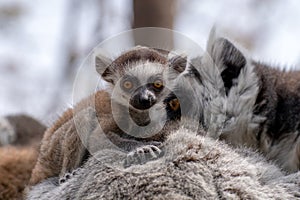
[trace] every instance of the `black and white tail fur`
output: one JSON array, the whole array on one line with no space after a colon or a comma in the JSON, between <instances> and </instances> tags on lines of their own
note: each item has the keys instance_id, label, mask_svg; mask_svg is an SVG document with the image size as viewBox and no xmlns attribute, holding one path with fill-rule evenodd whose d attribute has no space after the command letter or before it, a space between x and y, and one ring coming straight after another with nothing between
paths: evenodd
<instances>
[{"instance_id":1,"label":"black and white tail fur","mask_svg":"<svg viewBox=\"0 0 300 200\"><path fill-rule=\"evenodd\" d=\"M207 50L209 54L220 71L222 79L224 83L226 94L226 110L223 114L225 119L225 123L220 135L214 137L222 139L236 146L245 145L252 148L257 149L261 152L269 159L274 161L285 170L289 172L294 172L300 170L300 139L299 135L300 125L300 72L296 71L284 72L254 61L249 58L242 48L239 48L228 39L223 37L218 37L213 29L207 46Z\"/></svg>"}]
</instances>

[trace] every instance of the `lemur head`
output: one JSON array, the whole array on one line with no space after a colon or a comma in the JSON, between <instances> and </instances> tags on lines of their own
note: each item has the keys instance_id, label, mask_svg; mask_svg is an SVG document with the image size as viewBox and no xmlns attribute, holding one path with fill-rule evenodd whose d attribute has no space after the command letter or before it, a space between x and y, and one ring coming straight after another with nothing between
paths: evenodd
<instances>
[{"instance_id":1,"label":"lemur head","mask_svg":"<svg viewBox=\"0 0 300 200\"><path fill-rule=\"evenodd\" d=\"M141 117L142 112L148 115L149 109L152 109L154 105L159 105L166 109L170 115L176 114L180 108L179 103L174 95L171 99L169 96L175 83L177 76L185 70L186 64L186 56L175 54L173 51L168 53L146 47L138 46L122 54L117 58L113 60L103 55L97 55L95 59L96 67L97 72L101 75L103 79L109 83L113 88L113 92L112 99L122 105L128 107L131 112L138 113L141 121L145 122L145 117ZM173 118L171 115L169 119Z\"/></svg>"}]
</instances>

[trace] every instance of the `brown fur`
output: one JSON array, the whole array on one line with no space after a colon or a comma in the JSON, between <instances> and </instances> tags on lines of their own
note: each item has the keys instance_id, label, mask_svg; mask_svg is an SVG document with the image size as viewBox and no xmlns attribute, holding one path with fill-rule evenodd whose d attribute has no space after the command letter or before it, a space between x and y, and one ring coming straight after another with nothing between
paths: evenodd
<instances>
[{"instance_id":1,"label":"brown fur","mask_svg":"<svg viewBox=\"0 0 300 200\"><path fill-rule=\"evenodd\" d=\"M109 93L105 91L99 91L80 102L72 109L68 109L46 132L43 139L38 160L31 177L30 184L34 185L47 178L64 174L79 167L82 163L88 153L81 141L74 121L75 117L74 113L79 113L89 107L95 108L96 116L101 127L106 136L116 145L127 150L131 150L127 148L136 145L134 144L152 141L163 141L163 132L152 137L146 139L130 136L120 130L113 118L111 107L111 101ZM163 54L151 49L142 47L137 47L130 51L124 53L110 64L110 67L101 74L106 81L114 84L114 81L105 77L109 75L114 76L114 73L123 73L124 66L139 61L145 62L147 61L167 64L167 59ZM109 63L103 63L100 58L96 63L96 69L101 70ZM87 116L81 116L84 118ZM97 144L101 147L101 144ZM117 107L122 107L121 105Z\"/></svg>"},{"instance_id":2,"label":"brown fur","mask_svg":"<svg viewBox=\"0 0 300 200\"><path fill-rule=\"evenodd\" d=\"M31 172L35 164L38 154L35 148L29 148L8 146L6 147L1 147L0 150L0 200L7 200L22 199L22 193L30 178Z\"/></svg>"},{"instance_id":3,"label":"brown fur","mask_svg":"<svg viewBox=\"0 0 300 200\"><path fill-rule=\"evenodd\" d=\"M114 73L111 71L117 70L119 71L124 69L127 64L132 63L140 61L144 61L157 62L163 64L167 64L167 60L165 56L163 54L156 50L142 47L138 47L134 49L123 54L111 63L110 67L109 67L103 72L102 76L105 77L111 73Z\"/></svg>"},{"instance_id":4,"label":"brown fur","mask_svg":"<svg viewBox=\"0 0 300 200\"><path fill-rule=\"evenodd\" d=\"M38 146L41 140L46 129L46 128L47 127L37 120L27 115L21 114L20 115L16 115L6 116L6 118L13 127L16 134L16 140L11 143L12 145L17 146L31 146L33 145Z\"/></svg>"},{"instance_id":5,"label":"brown fur","mask_svg":"<svg viewBox=\"0 0 300 200\"><path fill-rule=\"evenodd\" d=\"M128 135L121 130L117 125L112 115L110 94L106 91L99 91L78 103L73 109L68 109L46 132L42 141L39 158L31 176L30 185L34 185L47 178L57 176L61 176L81 166L86 157L89 153L82 143L82 142L76 128L76 124L74 120L77 114L79 115L80 111L86 110L88 107L95 108L95 113L101 128L105 134L111 141L115 145L125 150L130 151L136 146L154 141L163 141L165 138L166 129L164 129L156 135L146 138L139 138ZM124 67L129 65L138 61L147 62L153 62L162 64L166 64L162 67L169 68L167 57L157 51L143 47L137 47L130 51L126 52L112 62L107 70L105 70L102 76L107 82L114 84L114 80L106 77L118 73L124 73ZM103 63L100 58L96 63L97 70L101 70L105 67L107 63ZM172 63L176 67L178 68L179 59L174 59ZM121 115L124 106L120 105L117 109L120 109L117 113ZM91 134L89 133L95 130L90 130L87 134ZM80 116L84 118L88 116ZM101 148L101 144L97 144Z\"/></svg>"},{"instance_id":6,"label":"brown fur","mask_svg":"<svg viewBox=\"0 0 300 200\"><path fill-rule=\"evenodd\" d=\"M97 113L107 114L111 113L110 101L110 97L108 92L103 91L99 91L94 94L96 95L92 95L79 102L74 108L70 108L65 111L55 122L47 131L44 137L44 140L50 136L57 130L70 120L73 119L74 113L74 111L78 112L90 106L91 107L95 107Z\"/></svg>"},{"instance_id":7,"label":"brown fur","mask_svg":"<svg viewBox=\"0 0 300 200\"><path fill-rule=\"evenodd\" d=\"M4 117L12 128L13 133L14 132L15 136L14 140L6 146L0 147L0 199L6 200L9 199L21 199L23 190L28 183L31 175L31 173L37 159L38 153L39 144L42 137L46 128L43 124L29 116L25 115L13 115ZM1 132L0 132L0 134L6 134Z\"/></svg>"},{"instance_id":8,"label":"brown fur","mask_svg":"<svg viewBox=\"0 0 300 200\"><path fill-rule=\"evenodd\" d=\"M73 120L75 110L79 112L79 111L91 106L95 103L95 108L97 113L99 113L99 120L103 126L100 127L107 127L114 128L110 122L105 120L109 118L101 117L111 113L110 102L110 98L108 93L104 91L99 91L94 95L92 95L78 103L73 109L68 109L46 132L42 141L39 157L36 165L33 170L30 182L31 185L34 185L38 183L42 180L54 176L58 176L61 172L63 168L67 170L72 170L78 167L80 163L74 163L83 156L81 151L83 147L84 148L82 144L74 123ZM69 153L63 150L66 149L72 150ZM69 126L63 127L69 122ZM104 125L107 121L107 126ZM60 128L63 131L59 131Z\"/></svg>"},{"instance_id":9,"label":"brown fur","mask_svg":"<svg viewBox=\"0 0 300 200\"><path fill-rule=\"evenodd\" d=\"M266 154L268 158L276 161L283 168L290 172L298 171L300 168L300 115L300 71L282 71L263 64L257 63L255 61L255 69L260 81L260 90L256 101L254 114L266 117L266 121L264 121L260 128L260 132L258 138L260 141L261 150Z\"/></svg>"},{"instance_id":10,"label":"brown fur","mask_svg":"<svg viewBox=\"0 0 300 200\"><path fill-rule=\"evenodd\" d=\"M85 149L77 132L73 118L74 112L78 113L80 111L90 106L93 106L93 102L95 102L95 106L97 117L103 131L117 146L121 146L125 145L119 139L114 137L109 131L122 135L123 133L113 120L110 105L111 101L108 92L104 91L99 91L83 100L72 109L68 109L57 121L54 125L47 130L42 141L40 152L37 163L34 168L32 174L30 181L30 185L34 185L45 179L50 177L62 175L77 168L81 165L85 155ZM138 140L146 142L154 140L157 141L161 141L164 134L160 133L151 138L143 139L134 138ZM129 140L125 140L127 143Z\"/></svg>"}]
</instances>

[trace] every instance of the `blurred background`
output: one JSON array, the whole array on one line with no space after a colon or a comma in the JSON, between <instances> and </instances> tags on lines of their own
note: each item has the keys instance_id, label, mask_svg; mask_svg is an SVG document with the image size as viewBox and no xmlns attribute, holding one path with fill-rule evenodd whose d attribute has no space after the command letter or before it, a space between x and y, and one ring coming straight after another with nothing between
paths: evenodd
<instances>
[{"instance_id":1,"label":"blurred background","mask_svg":"<svg viewBox=\"0 0 300 200\"><path fill-rule=\"evenodd\" d=\"M234 0L219 1L199 0L62 0L41 1L35 0L0 0L0 115L23 113L31 115L49 124L72 103L72 85L78 68L90 51L99 43L107 38L126 30L138 27L162 27L176 30L191 38L204 48L211 27L215 24L220 25L225 33L248 49L252 56L256 59L288 69L300 66L300 0L246 0L242 1Z\"/></svg>"}]
</instances>

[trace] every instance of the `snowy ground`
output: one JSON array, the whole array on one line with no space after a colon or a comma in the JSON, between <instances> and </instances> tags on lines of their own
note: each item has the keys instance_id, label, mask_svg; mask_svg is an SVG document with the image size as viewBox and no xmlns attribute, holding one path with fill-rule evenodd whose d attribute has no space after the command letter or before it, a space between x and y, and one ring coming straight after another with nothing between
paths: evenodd
<instances>
[{"instance_id":1,"label":"snowy ground","mask_svg":"<svg viewBox=\"0 0 300 200\"><path fill-rule=\"evenodd\" d=\"M62 71L63 59L64 52L62 46L64 39L65 23L65 17L69 0L36 1L16 0L0 0L0 7L14 5L20 5L23 9L22 17L17 20L0 21L0 115L24 112L43 120L47 123L51 122L65 107L71 104L71 88L59 85ZM283 1L279 0L270 1L248 0L243 1L229 0L225 1L193 0L180 0L178 6L178 14L176 18L175 28L195 41L205 48L206 41L210 28L215 24L219 25L234 38L246 46L255 58L273 63L281 63L281 66L300 66L300 1L294 0ZM130 29L132 4L130 0L115 0L111 1L104 1L105 11L102 15L102 40L122 31ZM87 0L78 21L80 33L77 46L81 51L81 57L78 62L78 67L93 45L91 28L95 22L95 9L93 9L93 0ZM60 89L61 98L56 97L58 89ZM56 100L58 105L52 110L53 105Z\"/></svg>"}]
</instances>

